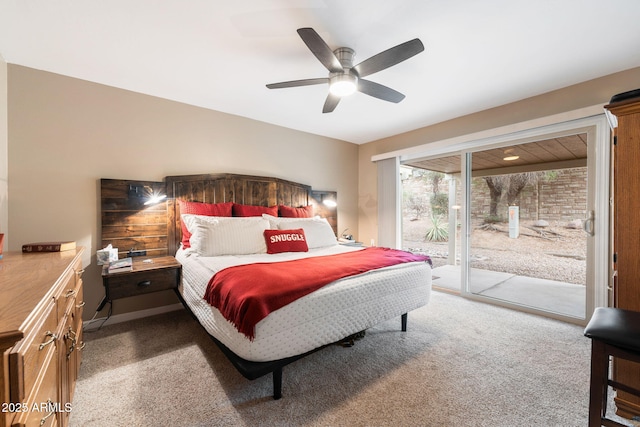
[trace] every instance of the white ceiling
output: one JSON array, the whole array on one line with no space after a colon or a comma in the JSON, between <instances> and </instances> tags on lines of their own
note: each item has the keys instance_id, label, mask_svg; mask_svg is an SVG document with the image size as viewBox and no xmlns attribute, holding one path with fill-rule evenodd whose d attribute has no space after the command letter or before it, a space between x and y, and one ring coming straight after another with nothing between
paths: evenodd
<instances>
[{"instance_id":1,"label":"white ceiling","mask_svg":"<svg viewBox=\"0 0 640 427\"><path fill-rule=\"evenodd\" d=\"M22 65L199 106L359 144L386 137L634 67L640 66L640 0L207 0L0 0L0 53L8 63ZM300 27L313 27L332 48L347 46L356 50L354 64L393 46L417 37L425 44L425 51L406 61L366 78L403 92L407 97L398 105L357 93L342 100L333 113L321 114L328 87L324 85L272 90L265 88L266 83L328 76L327 72L295 32Z\"/></svg>"}]
</instances>

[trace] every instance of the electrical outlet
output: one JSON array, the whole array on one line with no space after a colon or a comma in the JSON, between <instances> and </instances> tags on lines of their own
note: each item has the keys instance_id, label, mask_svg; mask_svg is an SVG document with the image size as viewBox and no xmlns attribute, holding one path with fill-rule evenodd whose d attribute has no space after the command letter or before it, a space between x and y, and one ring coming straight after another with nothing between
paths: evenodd
<instances>
[{"instance_id":1,"label":"electrical outlet","mask_svg":"<svg viewBox=\"0 0 640 427\"><path fill-rule=\"evenodd\" d=\"M128 252L128 256L131 257L145 256L147 255L147 251L145 250L132 250Z\"/></svg>"}]
</instances>

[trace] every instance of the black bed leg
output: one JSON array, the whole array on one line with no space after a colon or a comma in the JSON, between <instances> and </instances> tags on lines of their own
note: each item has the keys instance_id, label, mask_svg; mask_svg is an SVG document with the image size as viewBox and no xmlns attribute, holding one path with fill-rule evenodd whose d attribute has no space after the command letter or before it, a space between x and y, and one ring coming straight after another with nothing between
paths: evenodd
<instances>
[{"instance_id":1,"label":"black bed leg","mask_svg":"<svg viewBox=\"0 0 640 427\"><path fill-rule=\"evenodd\" d=\"M282 396L282 368L279 368L273 371L273 388L274 390L273 399L276 400L280 399Z\"/></svg>"},{"instance_id":2,"label":"black bed leg","mask_svg":"<svg viewBox=\"0 0 640 427\"><path fill-rule=\"evenodd\" d=\"M406 313L401 315L401 327L403 332L406 332L407 330L407 324L408 314Z\"/></svg>"}]
</instances>

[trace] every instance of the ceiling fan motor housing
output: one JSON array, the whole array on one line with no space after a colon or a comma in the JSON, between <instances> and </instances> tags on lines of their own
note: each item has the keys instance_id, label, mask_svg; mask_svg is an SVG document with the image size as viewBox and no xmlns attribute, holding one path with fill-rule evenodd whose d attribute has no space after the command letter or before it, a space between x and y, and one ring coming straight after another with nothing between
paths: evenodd
<instances>
[{"instance_id":1,"label":"ceiling fan motor housing","mask_svg":"<svg viewBox=\"0 0 640 427\"><path fill-rule=\"evenodd\" d=\"M343 70L336 72L330 72L329 77L329 86L331 94L338 96L346 96L350 95L356 91L358 82L358 74L353 68L353 58L356 56L354 50L346 47L342 47L333 51L342 66Z\"/></svg>"},{"instance_id":2,"label":"ceiling fan motor housing","mask_svg":"<svg viewBox=\"0 0 640 427\"><path fill-rule=\"evenodd\" d=\"M345 70L353 68L353 60L355 56L355 52L353 49L346 47L340 47L333 51L336 57L339 61Z\"/></svg>"}]
</instances>

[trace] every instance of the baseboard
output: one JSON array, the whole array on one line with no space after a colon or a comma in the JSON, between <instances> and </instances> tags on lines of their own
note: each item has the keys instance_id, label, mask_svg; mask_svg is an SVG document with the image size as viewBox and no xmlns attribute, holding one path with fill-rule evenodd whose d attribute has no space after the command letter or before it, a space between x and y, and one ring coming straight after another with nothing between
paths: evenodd
<instances>
[{"instance_id":1,"label":"baseboard","mask_svg":"<svg viewBox=\"0 0 640 427\"><path fill-rule=\"evenodd\" d=\"M184 309L184 306L180 303L174 304L126 313L115 315L108 317L97 318L83 322L83 330L90 331L105 326L152 316L169 312Z\"/></svg>"}]
</instances>

